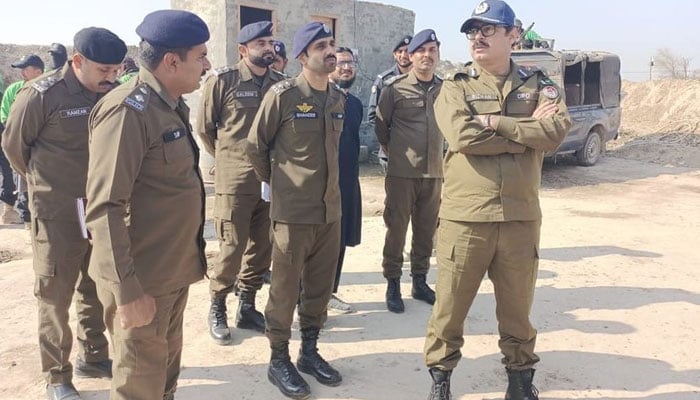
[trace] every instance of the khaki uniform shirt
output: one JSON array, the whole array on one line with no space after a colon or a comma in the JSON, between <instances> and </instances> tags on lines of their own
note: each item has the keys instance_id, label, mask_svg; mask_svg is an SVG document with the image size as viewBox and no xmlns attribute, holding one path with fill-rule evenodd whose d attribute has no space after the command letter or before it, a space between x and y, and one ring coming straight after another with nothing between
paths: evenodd
<instances>
[{"instance_id":1,"label":"khaki uniform shirt","mask_svg":"<svg viewBox=\"0 0 700 400\"><path fill-rule=\"evenodd\" d=\"M189 125L189 111L182 98L172 99L155 77L147 70L142 68L138 76L108 94L98 103L90 116L90 159L87 183L87 223L93 239L93 250L90 263L90 275L100 285L113 293L118 305L129 303L146 293L152 296L160 296L184 287L202 278L206 269L203 238L204 208L204 189L198 166L199 152Z\"/></svg>"},{"instance_id":2,"label":"khaki uniform shirt","mask_svg":"<svg viewBox=\"0 0 700 400\"><path fill-rule=\"evenodd\" d=\"M89 91L81 85L74 73L70 61L61 69L50 72L25 85L19 93L11 109L3 139L3 148L13 168L27 179L29 188L31 213L38 218L45 219L77 222L76 199L85 196L85 188L88 165L88 116L98 99L98 94Z\"/></svg>"},{"instance_id":3,"label":"khaki uniform shirt","mask_svg":"<svg viewBox=\"0 0 700 400\"><path fill-rule=\"evenodd\" d=\"M234 67L219 69L215 74L209 77L203 87L202 102L200 106L195 129L208 152L215 156L215 189L217 194L260 194L260 184L255 175L251 164L245 151L249 131L264 95L272 85L285 79L282 75L269 69L265 76L261 87L257 85L252 72L243 60Z\"/></svg>"},{"instance_id":4,"label":"khaki uniform shirt","mask_svg":"<svg viewBox=\"0 0 700 400\"><path fill-rule=\"evenodd\" d=\"M440 78L435 77L432 86L426 91L412 72L389 79L380 96L375 123L375 130L379 143L387 147L388 165L387 175L406 178L442 178L443 138L435 120L434 103L442 85Z\"/></svg>"},{"instance_id":5,"label":"khaki uniform shirt","mask_svg":"<svg viewBox=\"0 0 700 400\"><path fill-rule=\"evenodd\" d=\"M271 220L290 223L324 224L340 220L341 212L338 164L338 142L343 126L345 95L329 83L325 105L316 105L312 90L302 74L295 78L278 83L265 96L248 137L248 154L259 180L271 184Z\"/></svg>"},{"instance_id":6,"label":"khaki uniform shirt","mask_svg":"<svg viewBox=\"0 0 700 400\"><path fill-rule=\"evenodd\" d=\"M559 88L539 70L519 66L511 62L511 71L500 90L496 78L483 71L476 65L468 65L445 80L435 105L437 121L449 145L444 164L445 176L440 214L441 218L458 221L480 222L537 220L541 218L538 193L541 179L541 170L544 154L557 148L565 137L571 125L571 121ZM555 102L559 107L559 112L554 116L540 120L532 118L533 111L544 102ZM500 115L500 122L495 130L482 127L472 116L485 114Z\"/></svg>"}]
</instances>

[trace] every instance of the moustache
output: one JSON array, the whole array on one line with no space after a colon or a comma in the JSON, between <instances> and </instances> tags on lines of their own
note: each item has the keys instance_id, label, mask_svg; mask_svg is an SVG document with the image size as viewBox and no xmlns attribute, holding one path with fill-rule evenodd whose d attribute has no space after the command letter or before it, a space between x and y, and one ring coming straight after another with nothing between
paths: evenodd
<instances>
[{"instance_id":1,"label":"moustache","mask_svg":"<svg viewBox=\"0 0 700 400\"><path fill-rule=\"evenodd\" d=\"M98 86L110 86L110 87L115 85L116 83L117 82L106 81L102 81L100 82L99 82Z\"/></svg>"},{"instance_id":2,"label":"moustache","mask_svg":"<svg viewBox=\"0 0 700 400\"><path fill-rule=\"evenodd\" d=\"M488 43L482 40L477 40L479 41L474 41L473 46L476 47L489 47Z\"/></svg>"},{"instance_id":3,"label":"moustache","mask_svg":"<svg viewBox=\"0 0 700 400\"><path fill-rule=\"evenodd\" d=\"M334 55L330 55L326 57L325 60L331 60L331 59L337 62L337 57Z\"/></svg>"}]
</instances>

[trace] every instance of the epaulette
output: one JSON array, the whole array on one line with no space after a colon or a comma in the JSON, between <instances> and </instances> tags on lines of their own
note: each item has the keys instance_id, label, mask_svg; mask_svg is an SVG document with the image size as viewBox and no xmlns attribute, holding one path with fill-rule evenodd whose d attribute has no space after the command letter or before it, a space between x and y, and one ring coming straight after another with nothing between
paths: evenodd
<instances>
[{"instance_id":1,"label":"epaulette","mask_svg":"<svg viewBox=\"0 0 700 400\"><path fill-rule=\"evenodd\" d=\"M133 89L131 93L123 99L123 103L127 106L140 112L144 111L148 104L150 96L150 90L146 83L141 83Z\"/></svg>"},{"instance_id":2,"label":"epaulette","mask_svg":"<svg viewBox=\"0 0 700 400\"><path fill-rule=\"evenodd\" d=\"M458 69L447 74L443 78L443 80L451 80L451 81L463 79L474 78L478 78L479 74L478 70L470 63L466 63L466 64Z\"/></svg>"},{"instance_id":3,"label":"epaulette","mask_svg":"<svg viewBox=\"0 0 700 400\"><path fill-rule=\"evenodd\" d=\"M270 69L271 73L271 75L281 80L288 79L289 77L287 74L277 71L273 69Z\"/></svg>"},{"instance_id":4,"label":"epaulette","mask_svg":"<svg viewBox=\"0 0 700 400\"><path fill-rule=\"evenodd\" d=\"M378 75L378 78L380 78L383 80L388 77L394 73L394 68L387 70L383 72Z\"/></svg>"},{"instance_id":5,"label":"epaulette","mask_svg":"<svg viewBox=\"0 0 700 400\"><path fill-rule=\"evenodd\" d=\"M537 73L540 73L544 74L542 70L539 67L535 65L529 65L527 66L519 66L517 72L520 78L522 79L526 79L532 76Z\"/></svg>"},{"instance_id":6,"label":"epaulette","mask_svg":"<svg viewBox=\"0 0 700 400\"><path fill-rule=\"evenodd\" d=\"M213 75L218 76L225 74L229 72L233 71L233 69L227 66L226 66L215 69L214 68Z\"/></svg>"},{"instance_id":7,"label":"epaulette","mask_svg":"<svg viewBox=\"0 0 700 400\"><path fill-rule=\"evenodd\" d=\"M40 93L43 94L50 88L58 83L63 78L54 76L56 74L52 74L36 81L31 86Z\"/></svg>"},{"instance_id":8,"label":"epaulette","mask_svg":"<svg viewBox=\"0 0 700 400\"><path fill-rule=\"evenodd\" d=\"M384 82L384 86L390 86L396 82L408 76L408 74L400 74L402 75L397 75L392 77L388 79Z\"/></svg>"},{"instance_id":9,"label":"epaulette","mask_svg":"<svg viewBox=\"0 0 700 400\"><path fill-rule=\"evenodd\" d=\"M296 80L294 79L287 79L285 80L275 84L271 87L271 90L275 93L279 95L290 89L294 87L296 87Z\"/></svg>"}]
</instances>

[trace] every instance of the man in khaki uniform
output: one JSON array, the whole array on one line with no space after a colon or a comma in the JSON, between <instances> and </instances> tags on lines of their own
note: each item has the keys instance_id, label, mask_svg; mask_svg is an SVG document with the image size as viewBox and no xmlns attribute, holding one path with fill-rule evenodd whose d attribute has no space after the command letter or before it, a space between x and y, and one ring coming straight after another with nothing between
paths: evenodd
<instances>
[{"instance_id":1,"label":"man in khaki uniform","mask_svg":"<svg viewBox=\"0 0 700 400\"><path fill-rule=\"evenodd\" d=\"M72 346L72 336L69 324L69 308L75 290L78 321L77 337L79 349L75 370L76 376L111 377L111 362L108 358L108 344L102 319L103 310L96 293L95 282L87 275L91 246L87 238L83 237L76 207L77 199L84 198L88 163L88 115L99 98L114 87L119 65L127 50L123 41L110 31L102 28L85 28L74 36L74 53L71 60L61 69L52 71L27 84L19 93L10 113L2 145L14 169L27 179L30 198L32 238L35 278L35 295L38 300L39 328L39 340L42 368L47 384L48 399L79 399L79 395L72 383L73 368L69 360Z\"/></svg>"},{"instance_id":2,"label":"man in khaki uniform","mask_svg":"<svg viewBox=\"0 0 700 400\"><path fill-rule=\"evenodd\" d=\"M441 207L437 248L438 274L436 286L437 297L428 326L425 348L425 357L433 382L429 400L450 400L450 376L461 357L464 321L486 272L493 283L500 339L499 343L509 380L506 400L537 400L537 390L532 386L533 366L539 359L534 352L536 333L529 320L537 273L541 214L538 195L544 154L557 148L567 133L571 123L559 88L539 69L518 66L510 60L511 45L518 39L514 11L501 0L487 0L480 3L460 30L467 35L474 64L469 64L445 80L435 105L437 121L449 145L445 160L445 185Z\"/></svg>"},{"instance_id":3,"label":"man in khaki uniform","mask_svg":"<svg viewBox=\"0 0 700 400\"><path fill-rule=\"evenodd\" d=\"M443 82L434 73L439 61L439 43L433 30L427 29L415 35L407 47L413 67L409 73L397 76L387 81L378 104L375 130L379 143L388 157L388 168L385 183L386 196L385 200L384 219L387 230L383 252L383 275L388 281L386 300L388 311L401 313L405 310L400 290L400 278L402 274L403 253L408 225L410 220L413 233L410 256L412 282L412 297L433 304L436 296L426 282L433 245L433 237L436 230L442 183L442 164L443 138L436 124L433 104Z\"/></svg>"},{"instance_id":4,"label":"man in khaki uniform","mask_svg":"<svg viewBox=\"0 0 700 400\"><path fill-rule=\"evenodd\" d=\"M190 284L203 278L206 268L203 235L205 193L198 165L199 152L189 122L189 110L181 96L197 89L202 75L210 68L206 55L209 32L205 23L193 13L177 10L161 10L147 15L135 31L142 39L139 50L142 67L138 75L103 98L90 115L90 159L87 183L87 222L94 244L89 273L97 283L99 297L105 308L105 322L111 334L115 357L110 400L134 400L173 399L177 384L183 341L183 316Z\"/></svg>"},{"instance_id":5,"label":"man in khaki uniform","mask_svg":"<svg viewBox=\"0 0 700 400\"><path fill-rule=\"evenodd\" d=\"M341 209L338 164L338 145L344 117L345 95L327 79L336 66L335 42L329 27L319 22L312 22L301 28L294 37L294 56L302 64L302 73L297 77L274 85L263 100L248 137L248 153L259 180L270 184L273 251L273 264L269 300L265 310L266 328L272 351L267 377L285 395L299 400L310 397L310 389L290 360L288 347L294 310L299 299L299 313L302 342L296 366L303 372L313 375L320 383L335 386L341 384L342 376L320 356L316 347L319 331L327 318L327 306L333 287L339 251ZM299 281L303 288L299 297Z\"/></svg>"},{"instance_id":6,"label":"man in khaki uniform","mask_svg":"<svg viewBox=\"0 0 700 400\"><path fill-rule=\"evenodd\" d=\"M241 29L238 38L241 60L235 67L218 69L205 83L196 129L208 152L215 156L216 167L214 221L220 248L220 253L213 267L209 270L211 303L209 315L209 332L217 344L230 344L231 337L227 322L226 297L233 290L238 275L239 301L236 322L237 328L252 329L265 332L264 315L255 309L255 293L262 287L264 274L269 270L271 255L271 245L269 235L269 203L261 198L261 184L256 177L245 150L248 134L263 96L273 84L283 80L284 76L268 68L274 59L274 53L271 22L263 21L247 25Z\"/></svg>"}]
</instances>

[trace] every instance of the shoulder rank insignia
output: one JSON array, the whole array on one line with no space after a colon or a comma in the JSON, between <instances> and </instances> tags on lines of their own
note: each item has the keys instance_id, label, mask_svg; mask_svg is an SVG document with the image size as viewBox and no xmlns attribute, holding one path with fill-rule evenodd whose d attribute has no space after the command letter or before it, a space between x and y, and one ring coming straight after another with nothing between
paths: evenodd
<instances>
[{"instance_id":1,"label":"shoulder rank insignia","mask_svg":"<svg viewBox=\"0 0 700 400\"><path fill-rule=\"evenodd\" d=\"M284 74L284 73L277 71L273 69L270 69L271 73L270 76L274 79L278 81L286 79L288 79L288 75Z\"/></svg>"},{"instance_id":2,"label":"shoulder rank insignia","mask_svg":"<svg viewBox=\"0 0 700 400\"><path fill-rule=\"evenodd\" d=\"M230 67L226 66L222 67L221 67L214 70L213 73L216 76L218 76L226 73L232 71L232 70Z\"/></svg>"},{"instance_id":3,"label":"shoulder rank insignia","mask_svg":"<svg viewBox=\"0 0 700 400\"><path fill-rule=\"evenodd\" d=\"M50 88L60 81L61 79L52 75L44 78L33 83L32 86L34 89L43 94Z\"/></svg>"},{"instance_id":4,"label":"shoulder rank insignia","mask_svg":"<svg viewBox=\"0 0 700 400\"><path fill-rule=\"evenodd\" d=\"M400 74L402 75L397 75L390 78L383 82L385 86L390 86L396 82L406 77L408 75L406 74Z\"/></svg>"},{"instance_id":5,"label":"shoulder rank insignia","mask_svg":"<svg viewBox=\"0 0 700 400\"><path fill-rule=\"evenodd\" d=\"M295 86L295 80L293 79L288 79L277 83L271 87L271 90L278 95L286 91Z\"/></svg>"},{"instance_id":6,"label":"shoulder rank insignia","mask_svg":"<svg viewBox=\"0 0 700 400\"><path fill-rule=\"evenodd\" d=\"M150 96L150 92L146 84L140 84L124 99L123 103L131 108L141 112L146 108Z\"/></svg>"},{"instance_id":7,"label":"shoulder rank insignia","mask_svg":"<svg viewBox=\"0 0 700 400\"><path fill-rule=\"evenodd\" d=\"M555 85L555 82L548 77L544 76L539 82L541 86L550 86Z\"/></svg>"}]
</instances>

